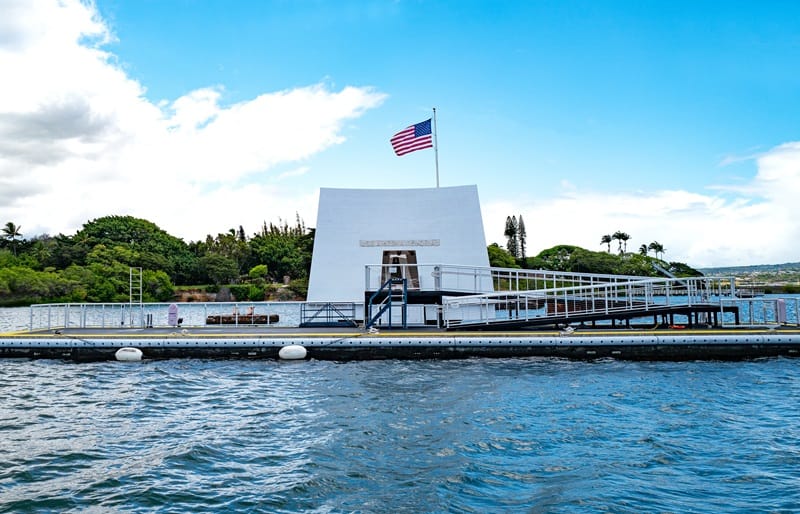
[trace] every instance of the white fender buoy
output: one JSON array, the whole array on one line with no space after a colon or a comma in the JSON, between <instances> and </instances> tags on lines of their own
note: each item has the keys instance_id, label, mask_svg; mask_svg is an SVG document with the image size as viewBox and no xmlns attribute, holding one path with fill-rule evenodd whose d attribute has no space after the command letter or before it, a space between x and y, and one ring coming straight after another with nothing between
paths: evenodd
<instances>
[{"instance_id":1,"label":"white fender buoy","mask_svg":"<svg viewBox=\"0 0 800 514\"><path fill-rule=\"evenodd\" d=\"M131 347L123 347L116 351L115 355L116 361L131 362L142 361L143 353L140 349Z\"/></svg>"},{"instance_id":2,"label":"white fender buoy","mask_svg":"<svg viewBox=\"0 0 800 514\"><path fill-rule=\"evenodd\" d=\"M300 345L287 345L289 346L282 347L279 351L279 358L286 360L298 360L305 359L307 355L307 351L306 348Z\"/></svg>"}]
</instances>

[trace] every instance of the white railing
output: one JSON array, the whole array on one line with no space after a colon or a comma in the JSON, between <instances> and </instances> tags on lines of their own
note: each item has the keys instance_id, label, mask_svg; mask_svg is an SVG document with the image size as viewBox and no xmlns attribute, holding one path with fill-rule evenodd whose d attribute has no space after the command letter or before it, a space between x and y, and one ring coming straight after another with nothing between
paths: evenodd
<instances>
[{"instance_id":1,"label":"white railing","mask_svg":"<svg viewBox=\"0 0 800 514\"><path fill-rule=\"evenodd\" d=\"M128 303L66 303L64 304L39 304L30 306L29 330L51 330L67 328L129 328L134 329L168 327L175 327L178 323L170 324L169 311L170 303L145 303L132 306ZM229 323L236 326L263 324L282 326L298 326L302 302L191 302L189 303L177 303L178 311L176 318L181 320L181 327L204 327L209 317L223 317ZM278 322L272 322L274 315L278 315ZM265 318L267 323L255 323Z\"/></svg>"},{"instance_id":2,"label":"white railing","mask_svg":"<svg viewBox=\"0 0 800 514\"><path fill-rule=\"evenodd\" d=\"M410 290L437 291L477 294L505 291L523 291L576 286L589 286L647 280L651 277L566 272L512 268L499 268L441 264L378 264L365 266L365 291L376 291L391 276L408 279Z\"/></svg>"},{"instance_id":3,"label":"white railing","mask_svg":"<svg viewBox=\"0 0 800 514\"><path fill-rule=\"evenodd\" d=\"M720 303L725 306L738 307L739 325L735 323L733 316L725 316L722 321L722 326L749 326L753 327L764 326L800 325L800 297L784 297L780 298L766 297L755 297L753 298L723 298Z\"/></svg>"},{"instance_id":4,"label":"white railing","mask_svg":"<svg viewBox=\"0 0 800 514\"><path fill-rule=\"evenodd\" d=\"M476 324L488 324L511 321L531 321L555 318L568 322L571 318L593 315L608 315L633 311L646 311L667 306L720 305L720 313L723 312L721 298L732 298L727 279L693 278L666 279L643 277L619 277L614 281L591 280L598 277L578 276L576 282L591 285L572 285L565 287L550 287L541 289L486 293L445 299L442 306L445 326ZM555 279L564 279L565 274Z\"/></svg>"},{"instance_id":5,"label":"white railing","mask_svg":"<svg viewBox=\"0 0 800 514\"><path fill-rule=\"evenodd\" d=\"M468 324L487 324L511 320L526 321L559 316L566 322L575 317L590 314L610 315L631 310L642 311L667 306L715 305L721 326L735 326L737 321L731 311L735 306L739 312L738 326L800 325L800 298L738 298L733 278L661 278L449 265L423 264L419 265L368 265L365 269L365 291L374 292L389 273L399 273L409 279L409 291L441 291L445 296L442 305L414 305L409 317L411 325L424 325L441 318L445 327ZM126 303L100 303L96 304L44 304L31 306L29 330L48 330L64 328L121 328L170 327L168 312L170 303L149 303L133 305ZM183 327L203 327L210 316L233 317L233 325L252 325L255 318L245 316L251 311L256 316L279 315L276 326L299 327L303 302L198 302L177 304ZM357 311L362 312L363 305L358 303ZM459 295L448 298L447 292Z\"/></svg>"},{"instance_id":6,"label":"white railing","mask_svg":"<svg viewBox=\"0 0 800 514\"><path fill-rule=\"evenodd\" d=\"M506 268L479 267L441 264L390 264L365 266L365 291L375 291L391 276L408 279L410 291L440 292L446 297L441 308L445 325L476 323L489 324L501 319L529 320L533 317L560 316L566 319L571 315L606 314L674 305L683 306L719 304L722 298L736 298L735 280L728 278L691 277L687 278L662 278ZM720 306L720 317L726 311Z\"/></svg>"}]
</instances>

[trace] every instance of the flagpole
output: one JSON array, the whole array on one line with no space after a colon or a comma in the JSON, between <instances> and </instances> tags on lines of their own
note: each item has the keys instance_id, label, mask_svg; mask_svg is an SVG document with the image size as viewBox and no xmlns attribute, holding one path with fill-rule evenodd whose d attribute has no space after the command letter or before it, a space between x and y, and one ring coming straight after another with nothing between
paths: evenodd
<instances>
[{"instance_id":1,"label":"flagpole","mask_svg":"<svg viewBox=\"0 0 800 514\"><path fill-rule=\"evenodd\" d=\"M439 176L438 153L438 145L437 128L436 109L434 106L433 111L433 139L435 156L436 176L436 187L439 188Z\"/></svg>"}]
</instances>

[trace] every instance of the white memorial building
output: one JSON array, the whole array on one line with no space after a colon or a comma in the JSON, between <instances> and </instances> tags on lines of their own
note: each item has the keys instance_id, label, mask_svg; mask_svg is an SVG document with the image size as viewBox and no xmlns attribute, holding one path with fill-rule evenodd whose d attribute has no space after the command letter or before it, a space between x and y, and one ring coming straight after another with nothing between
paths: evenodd
<instances>
[{"instance_id":1,"label":"white memorial building","mask_svg":"<svg viewBox=\"0 0 800 514\"><path fill-rule=\"evenodd\" d=\"M318 213L308 292L308 302L365 302L365 291L376 291L389 277L400 276L406 280L410 292L419 296L429 292L458 292L462 294L491 291L491 277L476 270L488 270L489 264L477 187L471 186L412 189L344 189L324 188L320 190Z\"/></svg>"}]
</instances>

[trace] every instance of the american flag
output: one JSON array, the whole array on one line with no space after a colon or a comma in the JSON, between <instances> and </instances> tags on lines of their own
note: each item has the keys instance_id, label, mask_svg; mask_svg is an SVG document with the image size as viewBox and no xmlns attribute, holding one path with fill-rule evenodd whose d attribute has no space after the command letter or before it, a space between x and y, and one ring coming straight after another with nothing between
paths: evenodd
<instances>
[{"instance_id":1,"label":"american flag","mask_svg":"<svg viewBox=\"0 0 800 514\"><path fill-rule=\"evenodd\" d=\"M429 119L408 127L399 132L392 137L390 141L397 156L401 156L414 151L433 147L431 124L431 119Z\"/></svg>"}]
</instances>

